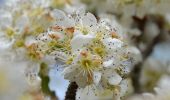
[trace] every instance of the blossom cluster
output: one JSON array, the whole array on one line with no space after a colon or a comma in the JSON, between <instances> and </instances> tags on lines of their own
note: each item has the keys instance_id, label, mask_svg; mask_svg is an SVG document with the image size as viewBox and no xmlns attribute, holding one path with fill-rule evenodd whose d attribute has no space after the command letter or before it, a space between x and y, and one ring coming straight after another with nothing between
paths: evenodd
<instances>
[{"instance_id":1,"label":"blossom cluster","mask_svg":"<svg viewBox=\"0 0 170 100\"><path fill-rule=\"evenodd\" d=\"M122 84L122 81L125 80L129 73L133 64L133 58L131 55L130 47L124 40L121 32L116 24L110 22L104 18L98 19L91 13L86 13L83 9L79 9L74 11L73 13L69 14L57 9L52 12L55 17L55 25L51 26L46 32L40 34L36 37L36 41L31 44L34 45L36 50L36 56L41 55L41 57L48 57L52 60L56 60L56 65L58 68L58 70L63 69L64 78L70 80L70 82L76 82L80 88L85 88L86 86L98 88L107 89L111 89L119 93L121 89L120 84ZM123 85L128 85L127 83Z\"/></svg>"}]
</instances>

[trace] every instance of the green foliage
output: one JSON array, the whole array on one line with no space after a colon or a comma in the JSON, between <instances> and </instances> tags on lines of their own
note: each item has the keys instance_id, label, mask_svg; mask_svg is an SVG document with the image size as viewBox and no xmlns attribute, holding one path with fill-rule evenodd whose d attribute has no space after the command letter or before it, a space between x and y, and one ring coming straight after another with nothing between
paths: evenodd
<instances>
[{"instance_id":1,"label":"green foliage","mask_svg":"<svg viewBox=\"0 0 170 100\"><path fill-rule=\"evenodd\" d=\"M55 93L52 91L50 91L49 87L48 83L49 85L50 79L48 75L48 65L46 63L42 63L41 62L39 75L41 79L41 88L43 93L47 95L54 96L55 96Z\"/></svg>"}]
</instances>

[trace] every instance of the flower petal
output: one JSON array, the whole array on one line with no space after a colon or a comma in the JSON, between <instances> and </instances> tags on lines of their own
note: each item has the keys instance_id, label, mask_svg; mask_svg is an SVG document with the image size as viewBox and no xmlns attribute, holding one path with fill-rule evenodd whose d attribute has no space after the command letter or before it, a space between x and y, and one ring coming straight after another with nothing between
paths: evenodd
<instances>
[{"instance_id":1,"label":"flower petal","mask_svg":"<svg viewBox=\"0 0 170 100\"><path fill-rule=\"evenodd\" d=\"M113 60L112 59L104 62L103 63L104 68L105 67L109 67L113 65Z\"/></svg>"},{"instance_id":2,"label":"flower petal","mask_svg":"<svg viewBox=\"0 0 170 100\"><path fill-rule=\"evenodd\" d=\"M121 82L122 78L120 77L121 76L115 73L113 73L109 78L108 80L111 85L117 85Z\"/></svg>"},{"instance_id":3,"label":"flower petal","mask_svg":"<svg viewBox=\"0 0 170 100\"><path fill-rule=\"evenodd\" d=\"M7 26L11 26L12 24L12 16L10 12L2 10L0 10L0 20L1 24L0 22L0 28L7 27Z\"/></svg>"},{"instance_id":4,"label":"flower petal","mask_svg":"<svg viewBox=\"0 0 170 100\"><path fill-rule=\"evenodd\" d=\"M108 39L104 39L103 42L107 49L113 52L113 50L117 50L123 46L123 42L121 40L117 39L107 38Z\"/></svg>"},{"instance_id":5,"label":"flower petal","mask_svg":"<svg viewBox=\"0 0 170 100\"><path fill-rule=\"evenodd\" d=\"M96 85L98 84L101 78L101 73L99 72L94 71L93 74L93 80Z\"/></svg>"},{"instance_id":6,"label":"flower petal","mask_svg":"<svg viewBox=\"0 0 170 100\"><path fill-rule=\"evenodd\" d=\"M67 17L65 13L63 11L55 9L52 13L52 16L57 20L56 23L57 25L61 26L70 27L74 26L74 20L71 18Z\"/></svg>"},{"instance_id":7,"label":"flower petal","mask_svg":"<svg viewBox=\"0 0 170 100\"><path fill-rule=\"evenodd\" d=\"M82 23L84 27L85 26L92 29L93 30L95 30L97 26L97 21L96 17L92 14L91 13L87 13L82 19Z\"/></svg>"},{"instance_id":8,"label":"flower petal","mask_svg":"<svg viewBox=\"0 0 170 100\"><path fill-rule=\"evenodd\" d=\"M87 35L80 34L76 35L71 41L71 45L72 49L73 52L83 47L83 45L85 45L91 42L94 37L95 36L93 36L89 34ZM75 34L77 34L76 32Z\"/></svg>"},{"instance_id":9,"label":"flower petal","mask_svg":"<svg viewBox=\"0 0 170 100\"><path fill-rule=\"evenodd\" d=\"M4 34L0 32L0 50L10 49L8 48L12 47L13 43L14 43L14 39L11 40L6 37L5 34Z\"/></svg>"}]
</instances>

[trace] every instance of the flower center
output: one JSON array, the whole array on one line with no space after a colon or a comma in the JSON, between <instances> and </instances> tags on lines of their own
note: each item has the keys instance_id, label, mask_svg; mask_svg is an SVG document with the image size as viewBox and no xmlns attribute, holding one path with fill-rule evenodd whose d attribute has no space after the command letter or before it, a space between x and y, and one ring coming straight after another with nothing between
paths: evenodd
<instances>
[{"instance_id":1,"label":"flower center","mask_svg":"<svg viewBox=\"0 0 170 100\"><path fill-rule=\"evenodd\" d=\"M81 32L84 34L82 35L87 35L89 33L87 28L86 27L82 27L81 30Z\"/></svg>"},{"instance_id":2,"label":"flower center","mask_svg":"<svg viewBox=\"0 0 170 100\"><path fill-rule=\"evenodd\" d=\"M81 67L82 67L85 72L90 73L95 69L100 67L99 66L101 65L102 60L100 56L96 55L92 55L91 53L87 52L81 52L81 55L82 57L79 62Z\"/></svg>"},{"instance_id":3,"label":"flower center","mask_svg":"<svg viewBox=\"0 0 170 100\"><path fill-rule=\"evenodd\" d=\"M104 49L100 47L96 47L95 49L94 47L94 52L100 56L103 56L105 54L105 50Z\"/></svg>"},{"instance_id":4,"label":"flower center","mask_svg":"<svg viewBox=\"0 0 170 100\"><path fill-rule=\"evenodd\" d=\"M85 59L87 58L83 59L82 58L81 64L84 69L88 69L87 70L92 68L92 61L89 59Z\"/></svg>"},{"instance_id":5,"label":"flower center","mask_svg":"<svg viewBox=\"0 0 170 100\"><path fill-rule=\"evenodd\" d=\"M14 35L15 33L13 29L11 28L7 28L6 31L7 36L10 37Z\"/></svg>"}]
</instances>

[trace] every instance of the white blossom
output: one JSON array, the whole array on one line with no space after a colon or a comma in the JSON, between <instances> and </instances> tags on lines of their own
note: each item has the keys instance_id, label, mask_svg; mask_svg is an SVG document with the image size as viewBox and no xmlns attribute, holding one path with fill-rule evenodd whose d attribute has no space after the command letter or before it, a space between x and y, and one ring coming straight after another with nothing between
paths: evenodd
<instances>
[{"instance_id":1,"label":"white blossom","mask_svg":"<svg viewBox=\"0 0 170 100\"><path fill-rule=\"evenodd\" d=\"M131 54L130 49L128 52L128 46L123 40L122 33L119 33L120 28L116 24L112 24L106 19L102 19L98 21L94 15L90 13L84 13L84 11L79 11L79 9L71 13L67 13L60 10L54 10L53 15L56 21L56 25L51 26L45 33L38 35L36 39L37 41L35 44L38 46L37 51L45 57L47 55L53 56L56 61L56 65L60 68L57 69L64 69L63 72L64 78L72 82L76 82L80 88L85 88L89 86L94 86L98 88L109 89L117 89L120 93L120 85L124 79L123 76L126 76L130 71L133 64L133 60L130 54ZM120 95L117 97L120 98Z\"/></svg>"}]
</instances>

